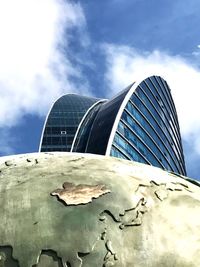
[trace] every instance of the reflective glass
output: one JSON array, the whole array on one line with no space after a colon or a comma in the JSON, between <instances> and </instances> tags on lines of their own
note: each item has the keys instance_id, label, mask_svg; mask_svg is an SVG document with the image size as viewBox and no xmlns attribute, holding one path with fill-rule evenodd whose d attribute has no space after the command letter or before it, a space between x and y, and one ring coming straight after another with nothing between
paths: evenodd
<instances>
[{"instance_id":1,"label":"reflective glass","mask_svg":"<svg viewBox=\"0 0 200 267\"><path fill-rule=\"evenodd\" d=\"M168 91L168 90L163 84L158 83L156 77L152 77L150 78L151 84L150 82L151 86L148 86L148 87L150 94L150 98L152 95L154 99L156 94L157 97L158 95L158 101L160 104L163 110L163 114L166 116L168 121L170 121L173 129L174 134L176 135L179 141L180 141L180 135L178 123L176 116L176 113L175 113L170 100L167 96L166 98L166 91ZM146 84L147 83L143 83L145 87ZM143 88L143 85L142 86ZM146 87L147 89L147 86Z\"/></svg>"},{"instance_id":2,"label":"reflective glass","mask_svg":"<svg viewBox=\"0 0 200 267\"><path fill-rule=\"evenodd\" d=\"M77 133L77 129L80 122L86 112L99 99L95 99L73 95L64 96L55 102L47 120L42 143L42 151L69 151L76 133L76 140L74 140L74 147L73 151L100 154L104 155L109 152L111 156L151 164L158 167L182 174L186 174L184 159L176 110L172 98L168 85L160 76L153 76L146 79L136 88L132 84L110 100L103 101L98 104L93 106L84 118ZM127 96L131 89L132 96ZM122 106L125 107L122 111ZM110 141L112 144L110 148Z\"/></svg>"},{"instance_id":3,"label":"reflective glass","mask_svg":"<svg viewBox=\"0 0 200 267\"><path fill-rule=\"evenodd\" d=\"M98 99L81 96L76 95L72 94L67 95L63 96L56 101L53 106L50 112L46 122L44 133L42 139L41 152L50 151L70 151L74 136L81 120L85 113L91 105L98 101Z\"/></svg>"},{"instance_id":4,"label":"reflective glass","mask_svg":"<svg viewBox=\"0 0 200 267\"><path fill-rule=\"evenodd\" d=\"M112 146L111 151L111 156L124 159L128 159L129 161L129 158L122 154L123 153L119 151L121 150L119 150L114 146Z\"/></svg>"},{"instance_id":5,"label":"reflective glass","mask_svg":"<svg viewBox=\"0 0 200 267\"><path fill-rule=\"evenodd\" d=\"M170 131L171 127L164 115L163 110L159 109L159 103L153 97L151 98L155 100L151 103L148 97L151 95L149 93L147 97L141 88L140 87L138 91L137 89L137 94L144 102L150 112L152 113L153 117L160 126L163 131L167 137L170 143L173 142L176 147L176 149L175 150L179 152L179 156L180 154L180 153L178 145L177 140L175 137L174 133L170 134Z\"/></svg>"},{"instance_id":6,"label":"reflective glass","mask_svg":"<svg viewBox=\"0 0 200 267\"><path fill-rule=\"evenodd\" d=\"M167 155L171 165L175 164L171 162L175 162L176 169L174 170L175 172L177 168L180 172L179 163L177 160L177 156L176 156L174 151L164 135L158 125L149 113L147 109L143 106L139 111L135 108L131 102L129 102L126 107L127 109L133 116L143 127L145 129L160 148ZM127 115L124 111L122 118L125 118L130 124L131 120L129 115L127 118ZM144 118L141 113L142 111L145 116Z\"/></svg>"}]
</instances>

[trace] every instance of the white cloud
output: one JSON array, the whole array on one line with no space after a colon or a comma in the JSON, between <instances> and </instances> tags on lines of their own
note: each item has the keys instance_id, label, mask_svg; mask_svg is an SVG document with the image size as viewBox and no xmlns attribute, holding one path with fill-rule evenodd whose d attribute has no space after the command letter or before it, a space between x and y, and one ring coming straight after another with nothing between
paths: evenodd
<instances>
[{"instance_id":1,"label":"white cloud","mask_svg":"<svg viewBox=\"0 0 200 267\"><path fill-rule=\"evenodd\" d=\"M200 115L199 111L200 95L200 70L186 61L185 59L179 56L172 56L164 52L156 50L152 52L142 52L138 51L133 48L125 46L117 46L110 44L104 44L103 49L107 57L107 70L106 79L112 95L134 81L138 81L152 75L159 75L167 81L171 89L171 90L178 114L180 126L183 138L184 139L193 143L193 147L200 155Z\"/></svg>"},{"instance_id":2,"label":"white cloud","mask_svg":"<svg viewBox=\"0 0 200 267\"><path fill-rule=\"evenodd\" d=\"M64 44L66 51L68 51L68 41L72 38L69 32L70 29L75 28L79 31L81 45L87 45L88 39L84 34L85 20L81 5L62 0L20 0L16 1L10 0L0 1L0 35L1 39L0 44L0 127L11 126L15 125L24 113L28 113L45 114L50 104L55 98L64 93L71 91L76 92L76 88L70 80L70 76L74 76L81 79L81 71L73 67L66 55L64 56L59 48Z\"/></svg>"}]
</instances>

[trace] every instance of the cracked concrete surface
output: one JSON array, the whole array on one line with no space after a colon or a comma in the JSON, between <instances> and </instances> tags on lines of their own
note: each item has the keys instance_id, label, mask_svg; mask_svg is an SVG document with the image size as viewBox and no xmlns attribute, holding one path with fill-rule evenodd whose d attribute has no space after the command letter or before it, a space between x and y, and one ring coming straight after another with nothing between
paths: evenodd
<instances>
[{"instance_id":1,"label":"cracked concrete surface","mask_svg":"<svg viewBox=\"0 0 200 267\"><path fill-rule=\"evenodd\" d=\"M38 153L0 158L0 267L106 267L111 266L122 267L189 267L200 267L200 241L199 237L200 225L200 188L197 183L188 181L183 177L168 173L151 166L108 157L84 154L56 153ZM64 196L66 205L62 205L57 199L50 194L51 192L60 197ZM63 185L63 189L56 189Z\"/></svg>"}]
</instances>

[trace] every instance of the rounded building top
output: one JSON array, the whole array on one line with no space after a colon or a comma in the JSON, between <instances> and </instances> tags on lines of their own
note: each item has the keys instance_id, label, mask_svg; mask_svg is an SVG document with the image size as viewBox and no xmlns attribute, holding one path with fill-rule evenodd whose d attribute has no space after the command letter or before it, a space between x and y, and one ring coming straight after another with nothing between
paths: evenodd
<instances>
[{"instance_id":1,"label":"rounded building top","mask_svg":"<svg viewBox=\"0 0 200 267\"><path fill-rule=\"evenodd\" d=\"M116 96L104 103L99 107L98 112L94 109L93 116L91 111L85 115L85 121L82 121L83 128L85 129L89 120L86 115L93 118L88 129L88 136L84 136L85 146L80 147L79 142L84 142L81 140L82 126L79 126L79 131L76 135L78 139L73 141L75 145L71 151L84 152L105 155L110 155L153 165L177 173L186 174L183 152L177 115L176 111L169 87L164 79L158 76L151 76L140 82L132 84Z\"/></svg>"}]
</instances>

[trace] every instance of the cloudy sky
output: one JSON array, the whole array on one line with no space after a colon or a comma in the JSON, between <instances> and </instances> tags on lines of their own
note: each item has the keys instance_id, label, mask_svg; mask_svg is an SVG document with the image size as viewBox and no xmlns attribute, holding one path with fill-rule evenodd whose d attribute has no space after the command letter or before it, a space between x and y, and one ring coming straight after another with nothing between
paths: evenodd
<instances>
[{"instance_id":1,"label":"cloudy sky","mask_svg":"<svg viewBox=\"0 0 200 267\"><path fill-rule=\"evenodd\" d=\"M200 179L200 46L199 26L200 22L200 0L100 0L84 0L80 1L56 0L0 0L0 133L0 156L37 151L41 132L46 114L54 99L63 94L70 92L100 97L111 97L131 83L153 74L160 75L167 80L172 92L179 118L187 167L188 176Z\"/></svg>"}]
</instances>

